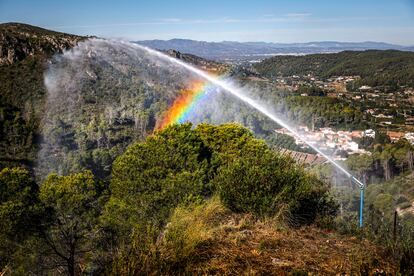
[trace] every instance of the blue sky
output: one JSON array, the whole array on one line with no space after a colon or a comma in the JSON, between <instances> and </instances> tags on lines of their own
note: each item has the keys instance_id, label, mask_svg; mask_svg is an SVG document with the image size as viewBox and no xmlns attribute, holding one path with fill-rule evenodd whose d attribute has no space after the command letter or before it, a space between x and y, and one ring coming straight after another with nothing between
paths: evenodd
<instances>
[{"instance_id":1,"label":"blue sky","mask_svg":"<svg viewBox=\"0 0 414 276\"><path fill-rule=\"evenodd\" d=\"M414 46L414 0L374 0L320 1L316 0L288 1L241 0L235 1L216 0L202 1L175 0L163 1L158 0L144 1L109 1L75 0L69 1L47 0L0 0L0 22L22 22L60 31L84 35L95 35L103 37L113 37L137 40L148 39L188 38L197 40L216 41L228 40L241 41L298 42L330 40L343 41L381 41Z\"/></svg>"}]
</instances>

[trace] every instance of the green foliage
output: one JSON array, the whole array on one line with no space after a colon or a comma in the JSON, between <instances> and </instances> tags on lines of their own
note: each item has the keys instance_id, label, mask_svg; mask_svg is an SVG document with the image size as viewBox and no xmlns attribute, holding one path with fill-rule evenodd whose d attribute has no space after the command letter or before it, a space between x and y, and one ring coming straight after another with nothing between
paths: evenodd
<instances>
[{"instance_id":1,"label":"green foliage","mask_svg":"<svg viewBox=\"0 0 414 276\"><path fill-rule=\"evenodd\" d=\"M196 127L196 131L200 136L203 140L206 145L214 151L216 152L234 154L238 154L241 149L245 147L245 144L249 142L254 138L252 134L248 129L244 128L239 125L235 124L228 123L218 126L207 124L200 124Z\"/></svg>"},{"instance_id":2,"label":"green foliage","mask_svg":"<svg viewBox=\"0 0 414 276\"><path fill-rule=\"evenodd\" d=\"M22 244L27 237L35 228L38 221L38 213L35 207L37 200L37 186L32 179L28 171L21 168L5 168L0 173L0 267L4 267L11 258L16 245Z\"/></svg>"},{"instance_id":3,"label":"green foliage","mask_svg":"<svg viewBox=\"0 0 414 276\"><path fill-rule=\"evenodd\" d=\"M405 202L411 203L410 202L414 201L414 192L412 188L413 174L396 177L388 182L378 183L368 185L366 192L366 196L368 204L372 203L380 211L384 213L389 217L391 217L395 209L401 204Z\"/></svg>"},{"instance_id":4,"label":"green foliage","mask_svg":"<svg viewBox=\"0 0 414 276\"><path fill-rule=\"evenodd\" d=\"M45 90L43 87L43 66L41 62L37 60L35 69L28 67L27 61L23 61L7 66L0 66L0 157L0 167L23 165L31 165L35 157L36 148L35 143L36 134L38 134L38 116L41 111L41 103Z\"/></svg>"},{"instance_id":5,"label":"green foliage","mask_svg":"<svg viewBox=\"0 0 414 276\"><path fill-rule=\"evenodd\" d=\"M374 159L372 155L364 154L360 155L356 154L353 154L348 157L346 161L347 168L351 170L352 171L357 173L357 178L362 180L365 183L367 183L367 179L368 171L370 171L373 165L374 161Z\"/></svg>"},{"instance_id":6,"label":"green foliage","mask_svg":"<svg viewBox=\"0 0 414 276\"><path fill-rule=\"evenodd\" d=\"M191 124L183 124L170 127L161 132L147 138L145 142L134 144L114 162L111 186L112 196L106 211L119 213L110 216L121 215L130 216L128 220L132 225L144 222L150 222L157 226L161 226L170 213L171 209L190 196L205 195L210 193L208 186L209 174L209 165L212 153L204 144L199 135L191 129Z\"/></svg>"},{"instance_id":7,"label":"green foliage","mask_svg":"<svg viewBox=\"0 0 414 276\"><path fill-rule=\"evenodd\" d=\"M297 96L291 96L286 98L285 103L287 107L287 118L297 123L305 124L310 126L311 122L314 122L315 128L326 127L332 127L336 129L344 128L347 129L362 129L368 127L368 123L366 121L362 112L357 108L342 100L334 98L314 96L305 97Z\"/></svg>"},{"instance_id":8,"label":"green foliage","mask_svg":"<svg viewBox=\"0 0 414 276\"><path fill-rule=\"evenodd\" d=\"M407 172L412 172L414 169L414 148L406 139L401 139L396 143L389 143L381 145L376 145L372 150L372 154L355 154L350 156L345 162L348 168L358 176L365 183L375 183L378 178L387 181L399 175L402 175Z\"/></svg>"},{"instance_id":9,"label":"green foliage","mask_svg":"<svg viewBox=\"0 0 414 276\"><path fill-rule=\"evenodd\" d=\"M308 95L309 96L326 96L326 94L324 90L316 86L312 86L302 85L298 88L298 90L297 92L301 94L304 93Z\"/></svg>"},{"instance_id":10,"label":"green foliage","mask_svg":"<svg viewBox=\"0 0 414 276\"><path fill-rule=\"evenodd\" d=\"M286 134L276 133L275 134L267 138L266 141L269 145L271 147L276 149L285 149L299 152L312 153L316 153L311 149L307 148L303 148L299 145L297 145L295 139L291 136Z\"/></svg>"},{"instance_id":11,"label":"green foliage","mask_svg":"<svg viewBox=\"0 0 414 276\"><path fill-rule=\"evenodd\" d=\"M8 166L31 166L36 156L39 121L44 111L44 95L46 94L43 75L45 67L45 61L54 54L72 46L78 41L85 38L78 36L55 32L24 24L14 23L0 24L0 43L3 49L1 55L9 61L0 64L0 168Z\"/></svg>"},{"instance_id":12,"label":"green foliage","mask_svg":"<svg viewBox=\"0 0 414 276\"><path fill-rule=\"evenodd\" d=\"M147 138L145 142L134 144L114 162L111 184L111 198L106 206L102 220L106 228L116 232L120 236L127 237L135 227L143 227L147 225L157 228L162 228L174 208L180 204L197 201L216 192L220 195L225 205L234 211L251 212L264 216L273 216L281 205L287 205L293 215L292 220L298 223L311 223L317 215L325 215L327 209L336 209L329 197L327 187L315 178L306 174L302 168L296 166L293 160L270 150L264 141L255 139L251 133L244 128L234 124L215 126L203 124L191 130L191 123L183 125L174 125Z\"/></svg>"},{"instance_id":13,"label":"green foliage","mask_svg":"<svg viewBox=\"0 0 414 276\"><path fill-rule=\"evenodd\" d=\"M258 215L272 216L287 204L289 211L292 215L290 222L294 224L304 224L313 222L318 214L323 215L329 214L330 210L335 213L335 205L328 195L328 187L314 177L307 174L290 159L268 150L262 150L264 151L244 152L237 158L220 168L214 181L224 204L234 211L243 212L252 212Z\"/></svg>"},{"instance_id":14,"label":"green foliage","mask_svg":"<svg viewBox=\"0 0 414 276\"><path fill-rule=\"evenodd\" d=\"M379 210L389 210L392 208L393 198L391 194L379 194L373 203L374 207Z\"/></svg>"},{"instance_id":15,"label":"green foliage","mask_svg":"<svg viewBox=\"0 0 414 276\"><path fill-rule=\"evenodd\" d=\"M342 202L343 212L336 220L336 227L341 233L361 236L387 248L390 256L400 263L400 273L410 275L412 266L412 257L407 257L413 251L414 245L414 218L411 212L403 209L408 207L414 199L414 192L412 186L414 176L412 173L398 176L389 181L378 183L372 183L367 186L365 192L364 227L362 232L358 225L359 205L359 191L356 189L349 194L349 188L344 187L339 196L343 198L337 201ZM398 212L395 230L394 227L394 216L396 210ZM348 194L347 198L343 194Z\"/></svg>"},{"instance_id":16,"label":"green foliage","mask_svg":"<svg viewBox=\"0 0 414 276\"><path fill-rule=\"evenodd\" d=\"M347 51L331 54L316 54L301 56L276 56L265 60L255 65L255 69L261 73L269 77L278 76L307 75L309 74L317 76L325 77L345 75L357 75L362 76L359 85L365 84L372 86L386 86L405 85L414 86L414 54L411 52L405 52L393 50L382 51L378 50L369 50L367 51Z\"/></svg>"},{"instance_id":17,"label":"green foliage","mask_svg":"<svg viewBox=\"0 0 414 276\"><path fill-rule=\"evenodd\" d=\"M51 253L51 257L56 258L57 263L64 262L68 273L73 276L77 270L76 264L82 259L86 258L88 253L90 253L93 247L92 241L94 237L94 227L96 227L101 210L104 203L104 198L105 188L101 182L94 180L93 174L89 171L66 176L59 176L55 174L49 175L40 188L39 197L41 204L45 208L47 216L44 221L44 226L42 232L42 239Z\"/></svg>"}]
</instances>

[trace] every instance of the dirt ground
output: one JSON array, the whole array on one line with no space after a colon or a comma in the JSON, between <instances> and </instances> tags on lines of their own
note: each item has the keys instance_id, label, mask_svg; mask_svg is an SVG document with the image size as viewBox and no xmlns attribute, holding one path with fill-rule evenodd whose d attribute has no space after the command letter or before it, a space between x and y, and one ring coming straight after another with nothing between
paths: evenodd
<instances>
[{"instance_id":1,"label":"dirt ground","mask_svg":"<svg viewBox=\"0 0 414 276\"><path fill-rule=\"evenodd\" d=\"M340 235L334 232L309 226L298 229L284 228L279 229L270 223L256 222L247 217L233 216L226 224L222 225L221 230L216 233L214 240L211 244L197 250L197 263L193 263L191 270L196 271L201 274L238 275L376 275L396 274L396 265L390 259L383 248L375 246L367 240L361 240L355 237Z\"/></svg>"}]
</instances>

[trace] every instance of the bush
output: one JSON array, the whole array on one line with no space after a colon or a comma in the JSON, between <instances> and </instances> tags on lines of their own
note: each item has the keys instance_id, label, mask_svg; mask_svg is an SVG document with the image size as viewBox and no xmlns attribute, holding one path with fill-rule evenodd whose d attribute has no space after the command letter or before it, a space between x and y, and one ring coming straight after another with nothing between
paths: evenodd
<instances>
[{"instance_id":1,"label":"bush","mask_svg":"<svg viewBox=\"0 0 414 276\"><path fill-rule=\"evenodd\" d=\"M172 126L147 138L145 142L134 144L122 155L117 158L113 165L112 180L110 185L112 194L109 204L107 205L105 217L115 222L118 221L125 224L125 230L130 229L136 224L144 224L149 223L157 227L162 227L174 208L189 197L205 196L211 193L208 186L209 178L209 165L212 153L205 145L197 133L191 129L191 124Z\"/></svg>"},{"instance_id":2,"label":"bush","mask_svg":"<svg viewBox=\"0 0 414 276\"><path fill-rule=\"evenodd\" d=\"M194 202L202 202L217 193L224 205L233 211L252 213L261 216L272 216L279 212L290 214L289 223L296 225L312 223L316 217L335 212L336 207L329 196L327 186L297 166L291 158L272 151L264 141L255 139L251 133L243 127L233 124L214 126L203 124L192 130L192 124L172 125L148 138L143 142L134 144L114 162L110 187L112 194L102 216L103 228L112 235L114 244L129 244L135 229L143 229L152 228L151 233L163 230L169 218L172 220L165 235L164 242L178 243L173 247L182 248L177 252L167 251L173 259L179 259L189 252L198 239L203 239L197 229L205 222L191 220L183 207L176 208L185 204L193 206ZM207 217L207 210L190 207L191 212L204 212ZM144 236L139 240L148 241Z\"/></svg>"},{"instance_id":3,"label":"bush","mask_svg":"<svg viewBox=\"0 0 414 276\"><path fill-rule=\"evenodd\" d=\"M373 204L375 208L383 212L391 212L393 205L393 198L391 194L386 193L382 193L378 195L377 195Z\"/></svg>"},{"instance_id":4,"label":"bush","mask_svg":"<svg viewBox=\"0 0 414 276\"><path fill-rule=\"evenodd\" d=\"M293 224L312 223L318 214L325 214L336 210L336 206L330 198L328 194L328 187L316 178L305 173L303 169L295 165L292 159L266 149L254 151L245 151L237 158L219 168L217 175L214 180L214 184L225 205L232 210L238 212L252 212L257 215L262 216L272 216L277 212L281 206L287 204L292 215L291 220Z\"/></svg>"}]
</instances>

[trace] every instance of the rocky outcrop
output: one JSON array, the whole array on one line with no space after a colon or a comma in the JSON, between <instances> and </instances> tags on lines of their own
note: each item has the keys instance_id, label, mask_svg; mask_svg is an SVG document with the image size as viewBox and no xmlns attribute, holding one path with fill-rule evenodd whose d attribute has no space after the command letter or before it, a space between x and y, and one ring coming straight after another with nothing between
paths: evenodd
<instances>
[{"instance_id":1,"label":"rocky outcrop","mask_svg":"<svg viewBox=\"0 0 414 276\"><path fill-rule=\"evenodd\" d=\"M4 24L0 24L0 65L9 65L22 60L29 56L48 57L56 53L61 52L66 49L73 47L76 43L85 38L85 37L55 32L32 26L18 23L6 23Z\"/></svg>"},{"instance_id":2,"label":"rocky outcrop","mask_svg":"<svg viewBox=\"0 0 414 276\"><path fill-rule=\"evenodd\" d=\"M183 60L185 62L194 65L203 70L212 72L220 74L227 73L229 73L232 68L233 67L229 65L224 63L217 62L199 57L194 55L182 53L178 51L171 49L167 51L164 52L167 54L172 57Z\"/></svg>"}]
</instances>

